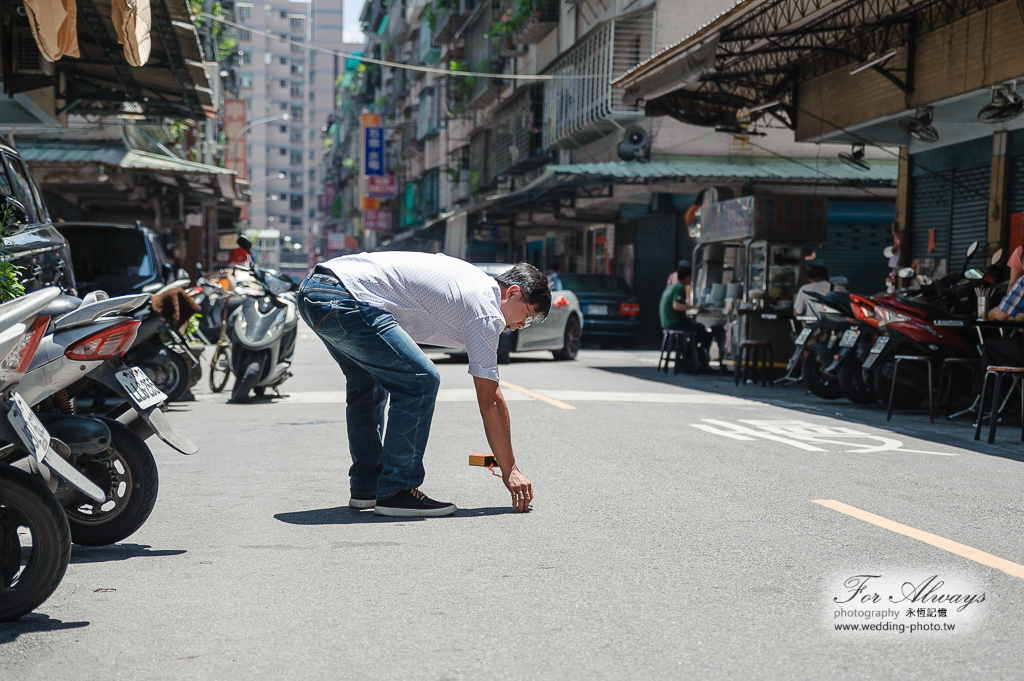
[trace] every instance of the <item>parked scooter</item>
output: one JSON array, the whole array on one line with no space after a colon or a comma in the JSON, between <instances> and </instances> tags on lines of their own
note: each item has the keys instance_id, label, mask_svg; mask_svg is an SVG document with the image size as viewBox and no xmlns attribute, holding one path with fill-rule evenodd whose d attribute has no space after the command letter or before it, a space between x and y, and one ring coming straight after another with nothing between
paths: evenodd
<instances>
[{"instance_id":1,"label":"parked scooter","mask_svg":"<svg viewBox=\"0 0 1024 681\"><path fill-rule=\"evenodd\" d=\"M232 370L236 376L230 402L243 403L249 401L250 391L261 397L268 388L276 389L291 376L290 367L296 341L298 324L296 284L291 280L263 269L253 263L250 281L235 288L245 297L229 318L229 336L231 344ZM238 244L251 254L252 243L245 237L239 236Z\"/></svg>"},{"instance_id":2,"label":"parked scooter","mask_svg":"<svg viewBox=\"0 0 1024 681\"><path fill-rule=\"evenodd\" d=\"M201 364L184 338L163 318L154 310L151 302L131 315L141 322L131 349L125 355L124 360L127 365L140 367L155 385L167 395L168 401L178 401L201 377ZM189 279L174 281L157 291L154 296L187 286Z\"/></svg>"},{"instance_id":3,"label":"parked scooter","mask_svg":"<svg viewBox=\"0 0 1024 681\"><path fill-rule=\"evenodd\" d=\"M154 507L158 489L156 462L144 440L154 433L174 449L189 455L199 448L172 429L161 410L166 399L141 369L124 365L121 356L132 344L140 322L128 315L150 299L146 294L106 299L101 292L93 292L84 300L62 295L49 306L55 318L18 390L28 404L40 408L40 417L56 438L66 444L74 464L106 491L107 497L101 505L83 498L75 490L60 486L55 491L68 516L74 542L86 545L105 545L118 542L135 532L145 522ZM75 415L75 397L95 387L96 381L118 394L125 401L103 416Z\"/></svg>"},{"instance_id":4,"label":"parked scooter","mask_svg":"<svg viewBox=\"0 0 1024 681\"><path fill-rule=\"evenodd\" d=\"M879 396L886 400L892 390L892 405L898 409L913 408L928 396L927 376L924 369L915 362L900 370L896 387L892 386L896 354L902 354L928 357L940 361L947 358L963 358L976 359L979 355L976 334L968 327L976 315L977 297L973 290L985 284L981 271L966 269L978 247L978 241L968 247L964 269L934 282L926 277L918 277L910 267L899 271L900 278L917 280L918 288L895 296L886 296L874 300L874 314L878 320L880 333L863 365L866 380L872 380ZM1001 252L993 255L993 262L1001 256Z\"/></svg>"},{"instance_id":5,"label":"parked scooter","mask_svg":"<svg viewBox=\"0 0 1024 681\"><path fill-rule=\"evenodd\" d=\"M849 347L856 343L856 333L852 328L854 322L850 305L850 294L843 292L833 291L826 294L808 292L809 299L809 307L817 318L815 322L804 330L796 340L805 342L815 341L810 347L807 355L804 360L803 377L806 385L811 392L822 399L833 400L843 396L838 375L835 371L837 355L842 349ZM802 349L798 341L798 352Z\"/></svg>"},{"instance_id":6,"label":"parked scooter","mask_svg":"<svg viewBox=\"0 0 1024 681\"><path fill-rule=\"evenodd\" d=\"M59 476L98 503L104 502L104 493L74 468L54 448L64 446L52 438L22 398L13 391L35 353L49 323L49 318L39 314L61 292L56 287L39 290L0 305L0 439L4 443L0 450L0 594L0 621L14 620L38 607L52 594L62 580L70 558L71 540L68 518L50 489ZM27 455L32 474L14 467L9 463Z\"/></svg>"}]
</instances>

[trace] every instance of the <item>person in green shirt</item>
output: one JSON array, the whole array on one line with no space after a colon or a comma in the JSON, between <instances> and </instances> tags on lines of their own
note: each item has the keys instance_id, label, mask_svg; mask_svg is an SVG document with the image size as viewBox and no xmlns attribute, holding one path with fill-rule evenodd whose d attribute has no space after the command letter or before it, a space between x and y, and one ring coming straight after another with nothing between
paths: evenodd
<instances>
[{"instance_id":1,"label":"person in green shirt","mask_svg":"<svg viewBox=\"0 0 1024 681\"><path fill-rule=\"evenodd\" d=\"M689 266L681 265L677 271L677 283L671 284L665 288L660 299L659 310L661 325L664 330L670 330L691 331L696 333L700 361L703 367L707 366L712 335L705 326L697 322L693 317L686 314L687 310L700 310L705 306L690 304L691 278L691 270Z\"/></svg>"}]
</instances>

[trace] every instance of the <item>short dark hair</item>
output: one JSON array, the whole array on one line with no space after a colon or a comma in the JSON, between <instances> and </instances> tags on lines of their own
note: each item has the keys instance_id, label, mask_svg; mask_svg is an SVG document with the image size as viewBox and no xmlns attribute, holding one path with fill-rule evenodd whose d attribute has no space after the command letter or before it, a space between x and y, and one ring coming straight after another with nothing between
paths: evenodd
<instances>
[{"instance_id":1,"label":"short dark hair","mask_svg":"<svg viewBox=\"0 0 1024 681\"><path fill-rule=\"evenodd\" d=\"M817 281L829 280L829 271L825 265L814 263L808 263L807 266L808 278Z\"/></svg>"},{"instance_id":2,"label":"short dark hair","mask_svg":"<svg viewBox=\"0 0 1024 681\"><path fill-rule=\"evenodd\" d=\"M525 300L536 310L536 321L542 321L549 313L552 298L549 283L547 277L530 263L520 262L505 272L497 276L496 280L500 287L504 289L514 285L519 286L523 293Z\"/></svg>"},{"instance_id":3,"label":"short dark hair","mask_svg":"<svg viewBox=\"0 0 1024 681\"><path fill-rule=\"evenodd\" d=\"M688 266L680 266L677 270L678 281L681 282L687 278L692 276L692 269Z\"/></svg>"}]
</instances>

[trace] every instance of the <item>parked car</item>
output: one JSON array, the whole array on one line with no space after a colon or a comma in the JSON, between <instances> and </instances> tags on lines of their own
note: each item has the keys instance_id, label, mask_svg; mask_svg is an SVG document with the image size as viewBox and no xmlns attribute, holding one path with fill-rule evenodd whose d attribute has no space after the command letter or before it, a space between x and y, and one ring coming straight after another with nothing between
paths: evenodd
<instances>
[{"instance_id":1,"label":"parked car","mask_svg":"<svg viewBox=\"0 0 1024 681\"><path fill-rule=\"evenodd\" d=\"M14 264L23 268L20 272L21 280L28 292L47 286L55 285L74 295L76 285L68 243L52 224L46 207L27 165L17 152L10 146L0 143L0 210L7 210L17 225L8 226L8 234L3 240L3 248L11 257Z\"/></svg>"},{"instance_id":2,"label":"parked car","mask_svg":"<svg viewBox=\"0 0 1024 681\"><path fill-rule=\"evenodd\" d=\"M552 303L549 314L543 322L535 323L524 329L507 331L501 335L498 351L498 364L509 364L511 352L526 352L540 350L550 350L555 360L574 360L580 347L581 330L584 324L584 316L576 296L572 291L552 291ZM489 276L496 277L509 269L514 265L505 263L474 263ZM439 348L431 346L423 346L425 350L444 352L454 356L462 356L465 352L465 348Z\"/></svg>"},{"instance_id":3,"label":"parked car","mask_svg":"<svg viewBox=\"0 0 1024 681\"><path fill-rule=\"evenodd\" d=\"M70 244L72 262L80 296L96 290L102 290L112 297L131 294L156 292L176 279L176 274L154 232L137 221L136 225L79 222L57 223L57 228Z\"/></svg>"},{"instance_id":4,"label":"parked car","mask_svg":"<svg viewBox=\"0 0 1024 681\"><path fill-rule=\"evenodd\" d=\"M566 273L549 275L553 294L571 291L575 294L585 313L582 335L584 340L599 340L605 342L618 342L629 347L636 346L640 325L639 318L640 312L639 301L624 278L612 275Z\"/></svg>"}]
</instances>

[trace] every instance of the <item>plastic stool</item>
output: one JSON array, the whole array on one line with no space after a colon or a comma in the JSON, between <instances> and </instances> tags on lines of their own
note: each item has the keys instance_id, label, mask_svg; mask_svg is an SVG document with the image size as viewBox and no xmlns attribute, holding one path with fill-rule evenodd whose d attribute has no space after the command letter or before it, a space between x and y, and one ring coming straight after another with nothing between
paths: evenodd
<instances>
[{"instance_id":1,"label":"plastic stool","mask_svg":"<svg viewBox=\"0 0 1024 681\"><path fill-rule=\"evenodd\" d=\"M748 371L757 365L758 377L762 383L762 387L767 387L774 368L774 358L772 346L769 342L749 340L742 342L740 346L734 375L735 385L739 386L742 373L742 380L745 386L748 376Z\"/></svg>"},{"instance_id":2,"label":"plastic stool","mask_svg":"<svg viewBox=\"0 0 1024 681\"><path fill-rule=\"evenodd\" d=\"M979 441L984 411L984 399L988 386L990 377L995 377L991 407L990 424L988 440L988 444L994 444L997 424L1001 406L999 401L1001 384L1004 376L1009 375L1019 378L1024 372L1024 367L990 366L986 372L978 405L976 429L974 439ZM1022 441L1024 441L1024 380L1021 384L1022 394Z\"/></svg>"},{"instance_id":3,"label":"plastic stool","mask_svg":"<svg viewBox=\"0 0 1024 681\"><path fill-rule=\"evenodd\" d=\"M669 365L672 361L672 353L675 352L675 360L672 373L677 374L681 372L680 361L680 356L691 359L693 364L693 374L697 375L699 371L699 362L697 348L696 332L690 331L664 329L658 366L658 370L662 371L662 365L664 361L664 373L668 373Z\"/></svg>"},{"instance_id":4,"label":"plastic stool","mask_svg":"<svg viewBox=\"0 0 1024 681\"><path fill-rule=\"evenodd\" d=\"M934 424L934 414L932 358L924 356L896 355L890 392L888 406L887 421L891 421L893 410L893 402L899 366L903 362L923 362L927 365L928 375L928 388L929 418L931 423Z\"/></svg>"}]
</instances>

